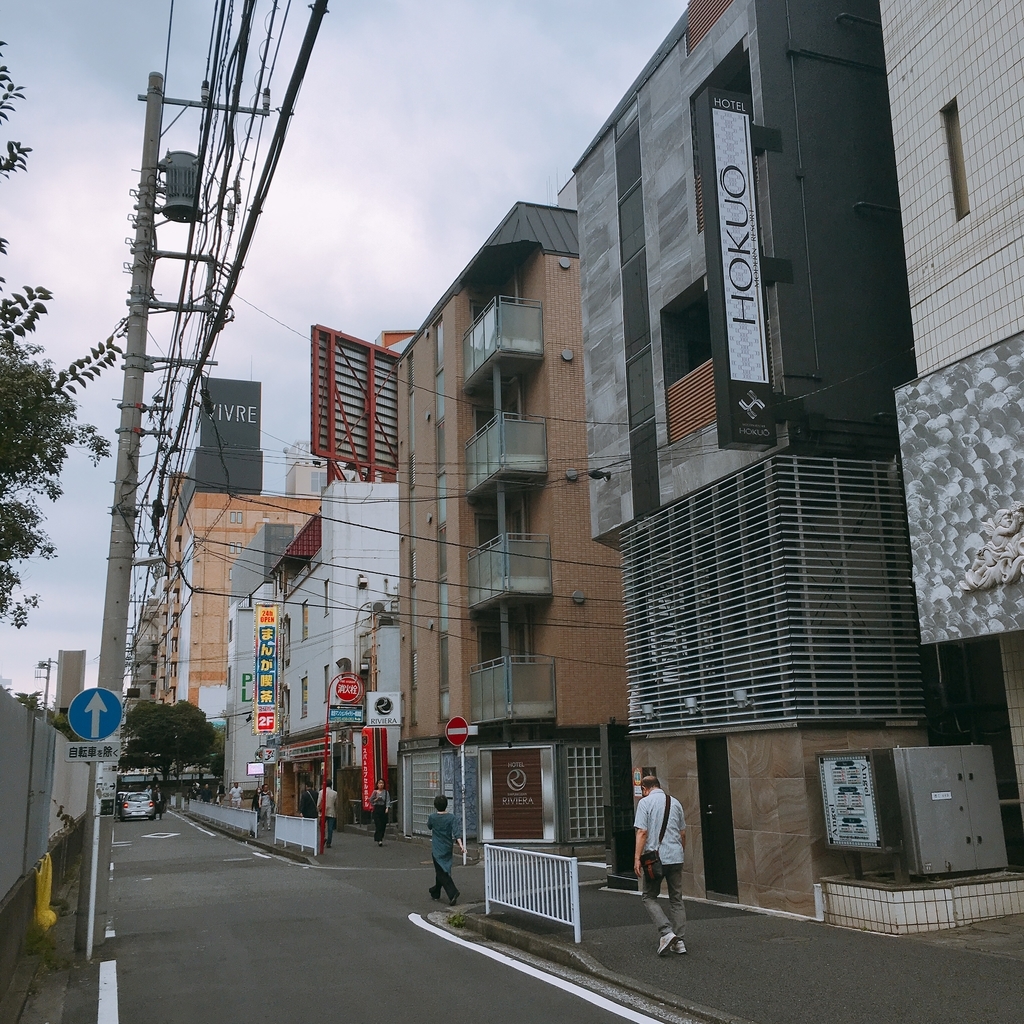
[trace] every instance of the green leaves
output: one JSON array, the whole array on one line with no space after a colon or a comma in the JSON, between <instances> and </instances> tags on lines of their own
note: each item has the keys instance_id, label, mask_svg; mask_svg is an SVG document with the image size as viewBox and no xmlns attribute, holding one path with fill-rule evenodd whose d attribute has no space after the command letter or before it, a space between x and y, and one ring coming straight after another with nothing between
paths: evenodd
<instances>
[{"instance_id":1,"label":"green leaves","mask_svg":"<svg viewBox=\"0 0 1024 1024\"><path fill-rule=\"evenodd\" d=\"M203 764L208 756L214 752L217 744L216 731L207 720L204 712L185 700L172 705L153 702L139 702L126 715L124 730L127 740L120 763L121 770L134 769L157 769L166 781L173 766L177 775L188 767Z\"/></svg>"},{"instance_id":2,"label":"green leaves","mask_svg":"<svg viewBox=\"0 0 1024 1024\"><path fill-rule=\"evenodd\" d=\"M114 342L115 335L111 335L105 342L90 350L90 354L73 362L68 369L60 372L55 381L55 388L72 394L76 393L75 384L83 388L88 381L95 379L105 369L114 365L118 356L124 353Z\"/></svg>"}]
</instances>

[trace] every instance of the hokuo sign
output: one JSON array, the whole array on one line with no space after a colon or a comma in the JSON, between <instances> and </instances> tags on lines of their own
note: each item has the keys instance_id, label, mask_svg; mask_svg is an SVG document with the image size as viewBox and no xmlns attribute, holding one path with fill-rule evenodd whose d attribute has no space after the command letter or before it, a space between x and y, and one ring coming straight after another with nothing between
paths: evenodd
<instances>
[{"instance_id":1,"label":"hokuo sign","mask_svg":"<svg viewBox=\"0 0 1024 1024\"><path fill-rule=\"evenodd\" d=\"M768 336L760 261L761 257L753 152L751 140L752 97L708 89L698 99L698 135L705 230L710 328L714 368L719 447L761 450L773 447L776 441L769 362Z\"/></svg>"}]
</instances>

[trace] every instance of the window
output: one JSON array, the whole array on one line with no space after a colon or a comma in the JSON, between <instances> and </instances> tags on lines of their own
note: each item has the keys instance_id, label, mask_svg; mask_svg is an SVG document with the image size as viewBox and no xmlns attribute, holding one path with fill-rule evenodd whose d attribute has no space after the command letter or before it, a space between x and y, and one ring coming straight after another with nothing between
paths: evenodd
<instances>
[{"instance_id":1,"label":"window","mask_svg":"<svg viewBox=\"0 0 1024 1024\"><path fill-rule=\"evenodd\" d=\"M172 677L177 677L178 672L177 671L177 662L172 662L171 665L171 673L170 673Z\"/></svg>"},{"instance_id":2,"label":"window","mask_svg":"<svg viewBox=\"0 0 1024 1024\"><path fill-rule=\"evenodd\" d=\"M447 556L446 533L446 527L442 526L438 531L438 576L445 577L447 573Z\"/></svg>"},{"instance_id":3,"label":"window","mask_svg":"<svg viewBox=\"0 0 1024 1024\"><path fill-rule=\"evenodd\" d=\"M330 608L330 581L325 579L323 583L324 597L324 617L328 616Z\"/></svg>"},{"instance_id":4,"label":"window","mask_svg":"<svg viewBox=\"0 0 1024 1024\"><path fill-rule=\"evenodd\" d=\"M243 513L239 512L231 511L230 514L230 523L235 523L239 524L243 523Z\"/></svg>"},{"instance_id":5,"label":"window","mask_svg":"<svg viewBox=\"0 0 1024 1024\"><path fill-rule=\"evenodd\" d=\"M446 523L446 474L440 473L437 479L437 497L438 505L437 509L438 525Z\"/></svg>"},{"instance_id":6,"label":"window","mask_svg":"<svg viewBox=\"0 0 1024 1024\"><path fill-rule=\"evenodd\" d=\"M301 680L301 707L300 718L304 718L307 717L308 711L308 676L303 676Z\"/></svg>"},{"instance_id":7,"label":"window","mask_svg":"<svg viewBox=\"0 0 1024 1024\"><path fill-rule=\"evenodd\" d=\"M435 327L436 350L435 361L435 367L436 379L435 383L436 399L436 418L439 422L444 416L444 351L443 322L439 321Z\"/></svg>"},{"instance_id":8,"label":"window","mask_svg":"<svg viewBox=\"0 0 1024 1024\"><path fill-rule=\"evenodd\" d=\"M441 720L447 720L450 716L449 669L449 639L447 635L442 635L439 639L439 711Z\"/></svg>"},{"instance_id":9,"label":"window","mask_svg":"<svg viewBox=\"0 0 1024 1024\"><path fill-rule=\"evenodd\" d=\"M958 221L967 216L970 210L966 170L963 151L962 136L957 100L955 99L942 109L956 216Z\"/></svg>"},{"instance_id":10,"label":"window","mask_svg":"<svg viewBox=\"0 0 1024 1024\"><path fill-rule=\"evenodd\" d=\"M417 651L412 650L410 660L410 714L411 724L416 725L417 721L418 658Z\"/></svg>"},{"instance_id":11,"label":"window","mask_svg":"<svg viewBox=\"0 0 1024 1024\"><path fill-rule=\"evenodd\" d=\"M632 428L639 426L651 419L655 413L653 374L653 363L649 347L639 356L627 365L627 392L630 426Z\"/></svg>"},{"instance_id":12,"label":"window","mask_svg":"<svg viewBox=\"0 0 1024 1024\"><path fill-rule=\"evenodd\" d=\"M708 302L706 292L697 300L679 311L666 307L661 314L663 363L666 388L712 358Z\"/></svg>"},{"instance_id":13,"label":"window","mask_svg":"<svg viewBox=\"0 0 1024 1024\"><path fill-rule=\"evenodd\" d=\"M301 638L304 642L309 637L309 613L308 602L302 602L302 633Z\"/></svg>"}]
</instances>

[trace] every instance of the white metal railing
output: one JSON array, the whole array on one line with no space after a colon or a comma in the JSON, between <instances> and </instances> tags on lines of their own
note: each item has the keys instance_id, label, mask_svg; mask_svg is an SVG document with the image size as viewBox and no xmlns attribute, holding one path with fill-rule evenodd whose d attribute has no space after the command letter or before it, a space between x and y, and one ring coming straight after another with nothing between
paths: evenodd
<instances>
[{"instance_id":1,"label":"white metal railing","mask_svg":"<svg viewBox=\"0 0 1024 1024\"><path fill-rule=\"evenodd\" d=\"M303 849L309 848L314 854L319 850L318 835L319 819L282 815L278 814L275 818L274 837L275 842L280 842L287 847L289 843Z\"/></svg>"},{"instance_id":2,"label":"white metal railing","mask_svg":"<svg viewBox=\"0 0 1024 1024\"><path fill-rule=\"evenodd\" d=\"M189 808L191 814L224 824L245 831L250 834L255 834L258 815L255 811L208 804L197 801L192 801Z\"/></svg>"},{"instance_id":3,"label":"white metal railing","mask_svg":"<svg viewBox=\"0 0 1024 1024\"><path fill-rule=\"evenodd\" d=\"M577 858L499 846L485 845L485 913L491 913L491 904L498 904L571 926L576 944L582 941Z\"/></svg>"}]
</instances>

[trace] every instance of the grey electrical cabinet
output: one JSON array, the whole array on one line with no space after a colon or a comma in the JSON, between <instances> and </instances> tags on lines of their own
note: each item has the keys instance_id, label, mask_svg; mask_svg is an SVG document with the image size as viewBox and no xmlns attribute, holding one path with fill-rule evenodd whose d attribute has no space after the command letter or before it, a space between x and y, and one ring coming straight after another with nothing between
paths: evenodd
<instances>
[{"instance_id":1,"label":"grey electrical cabinet","mask_svg":"<svg viewBox=\"0 0 1024 1024\"><path fill-rule=\"evenodd\" d=\"M917 875L993 870L1008 866L992 752L990 746L973 746L899 747L892 750L897 780L903 825L905 855L910 872Z\"/></svg>"}]
</instances>

